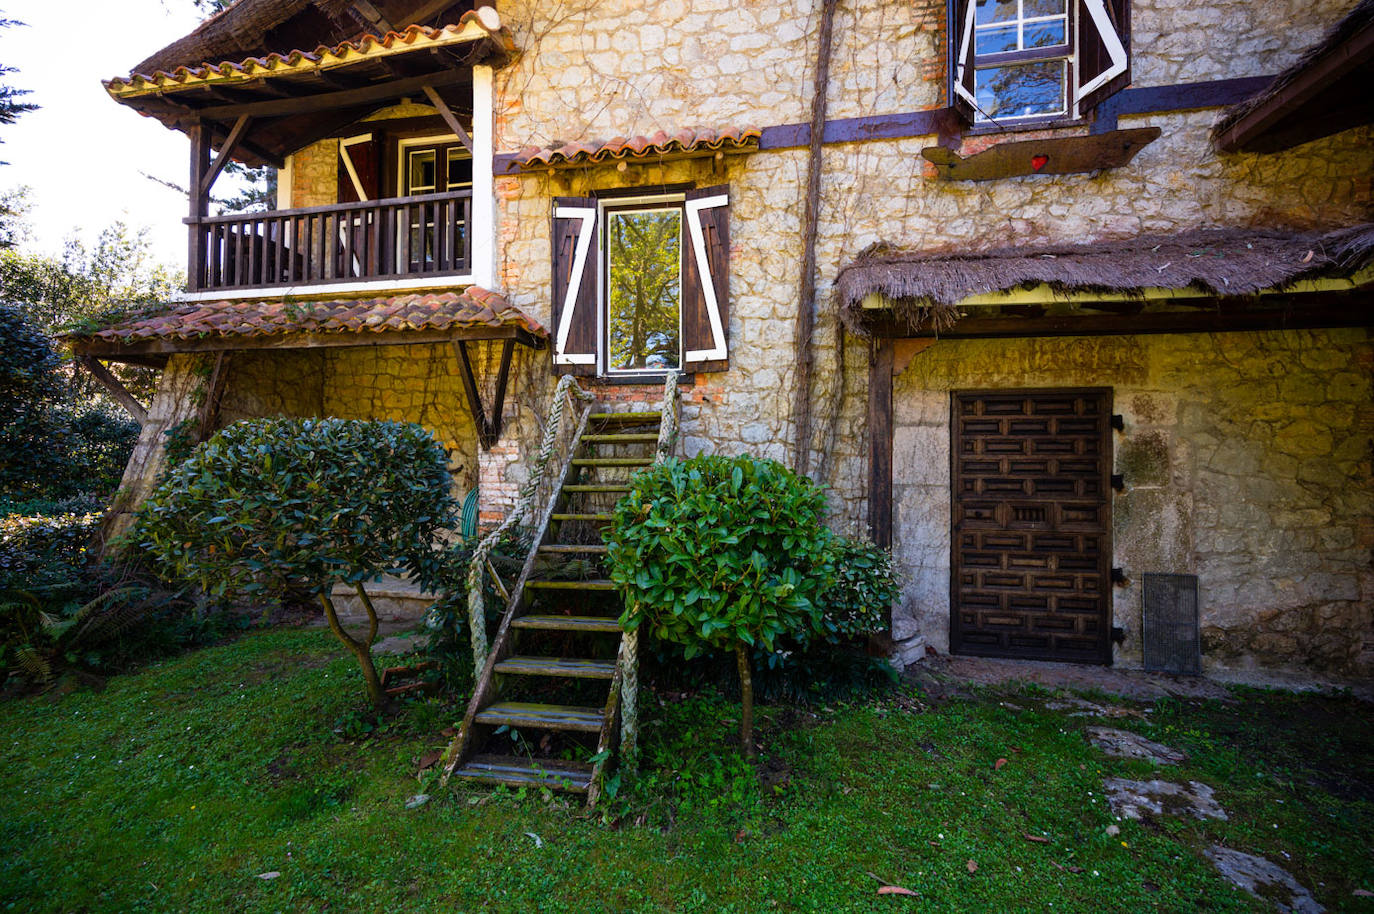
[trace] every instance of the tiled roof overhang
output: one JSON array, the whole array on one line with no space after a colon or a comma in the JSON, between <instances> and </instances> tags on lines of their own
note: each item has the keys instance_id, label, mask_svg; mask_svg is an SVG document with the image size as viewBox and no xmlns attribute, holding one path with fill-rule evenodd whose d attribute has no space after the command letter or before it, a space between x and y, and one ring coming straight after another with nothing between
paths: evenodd
<instances>
[{"instance_id":1,"label":"tiled roof overhang","mask_svg":"<svg viewBox=\"0 0 1374 914\"><path fill-rule=\"evenodd\" d=\"M506 60L514 51L514 44L509 32L499 24L494 28L474 11L461 15L458 23L435 28L414 25L379 36L368 35L333 46L321 46L312 51L296 50L233 61L178 67L170 72L162 70L111 79L104 83L108 93L117 100L125 102L148 95L162 96L207 86L228 88L265 79L300 77L400 55L431 52L469 44L482 45L475 61L492 63Z\"/></svg>"},{"instance_id":2,"label":"tiled roof overhang","mask_svg":"<svg viewBox=\"0 0 1374 914\"><path fill-rule=\"evenodd\" d=\"M628 139L624 137L589 143L571 143L555 148L529 147L511 157L511 162L523 170L570 168L614 162L640 162L709 157L719 154L736 154L758 150L762 132L758 127L725 127L718 129L686 129L670 135L660 130L651 137L639 136Z\"/></svg>"},{"instance_id":3,"label":"tiled roof overhang","mask_svg":"<svg viewBox=\"0 0 1374 914\"><path fill-rule=\"evenodd\" d=\"M464 340L512 339L534 348L542 348L548 335L544 327L501 295L475 286L462 291L365 299L318 301L277 300L176 303L154 311L127 316L99 329L68 334L63 338L78 354L109 358L163 356L176 352L376 346Z\"/></svg>"}]
</instances>

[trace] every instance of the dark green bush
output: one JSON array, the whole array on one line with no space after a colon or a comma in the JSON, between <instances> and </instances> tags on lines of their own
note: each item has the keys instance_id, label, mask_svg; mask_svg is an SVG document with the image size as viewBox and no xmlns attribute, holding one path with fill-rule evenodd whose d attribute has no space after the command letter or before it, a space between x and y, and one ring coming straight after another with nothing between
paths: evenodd
<instances>
[{"instance_id":1,"label":"dark green bush","mask_svg":"<svg viewBox=\"0 0 1374 914\"><path fill-rule=\"evenodd\" d=\"M26 319L16 307L0 304L0 499L66 499L82 493L110 494L116 487L138 436L139 425L115 406L101 401L76 401L62 372L62 362L51 340Z\"/></svg>"},{"instance_id":2,"label":"dark green bush","mask_svg":"<svg viewBox=\"0 0 1374 914\"><path fill-rule=\"evenodd\" d=\"M47 495L69 476L64 460L72 434L59 409L64 394L58 373L60 359L49 338L28 322L15 307L0 304L0 494L12 497L34 497Z\"/></svg>"},{"instance_id":3,"label":"dark green bush","mask_svg":"<svg viewBox=\"0 0 1374 914\"><path fill-rule=\"evenodd\" d=\"M741 734L745 753L752 754L752 687L748 649L756 645L769 650L780 637L803 639L827 632L820 598L831 583L829 533L823 524L825 496L813 483L773 461L748 457L701 456L685 460L669 460L634 476L631 491L617 505L607 539L612 576L627 601L622 623L629 629L643 628L658 638L684 645L688 657L715 648L735 651L745 705Z\"/></svg>"},{"instance_id":4,"label":"dark green bush","mask_svg":"<svg viewBox=\"0 0 1374 914\"><path fill-rule=\"evenodd\" d=\"M374 705L386 702L369 651L377 629L377 616L361 584L387 573L407 570L421 577L428 573L440 535L453 526L456 514L444 450L424 428L413 424L333 419L264 419L239 422L215 434L171 470L140 508L128 541L147 552L160 572L171 578L194 583L209 594L278 595L303 588L319 598L334 633L359 660ZM329 592L336 583L353 584L370 617L370 631L364 640L353 639L339 624Z\"/></svg>"},{"instance_id":5,"label":"dark green bush","mask_svg":"<svg viewBox=\"0 0 1374 914\"><path fill-rule=\"evenodd\" d=\"M0 516L0 590L33 590L68 585L80 580L91 558L88 549L101 518L99 513L65 513L53 515L18 515Z\"/></svg>"},{"instance_id":6,"label":"dark green bush","mask_svg":"<svg viewBox=\"0 0 1374 914\"><path fill-rule=\"evenodd\" d=\"M833 580L820 597L827 623L826 628L830 640L864 638L888 628L891 607L901 594L890 553L867 540L844 536L834 536L829 543L829 564L834 570Z\"/></svg>"}]
</instances>

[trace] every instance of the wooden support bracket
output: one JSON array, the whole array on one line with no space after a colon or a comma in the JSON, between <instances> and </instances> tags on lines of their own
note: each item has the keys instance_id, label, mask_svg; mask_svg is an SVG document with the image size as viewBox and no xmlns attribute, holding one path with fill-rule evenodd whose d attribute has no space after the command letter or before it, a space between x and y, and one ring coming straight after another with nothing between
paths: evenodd
<instances>
[{"instance_id":1,"label":"wooden support bracket","mask_svg":"<svg viewBox=\"0 0 1374 914\"><path fill-rule=\"evenodd\" d=\"M147 410L138 402L117 377L110 372L99 360L92 356L84 355L79 358L80 362L90 373L131 416L142 426L148 422Z\"/></svg>"},{"instance_id":2,"label":"wooden support bracket","mask_svg":"<svg viewBox=\"0 0 1374 914\"><path fill-rule=\"evenodd\" d=\"M205 399L199 413L196 439L197 443L205 441L214 432L214 425L218 417L220 405L226 386L228 353L220 350L216 355L215 361L205 389Z\"/></svg>"},{"instance_id":3,"label":"wooden support bracket","mask_svg":"<svg viewBox=\"0 0 1374 914\"><path fill-rule=\"evenodd\" d=\"M221 148L219 153L211 164L201 180L200 190L201 196L208 196L213 185L244 138L248 129L252 122L252 117L245 114L238 117Z\"/></svg>"},{"instance_id":4,"label":"wooden support bracket","mask_svg":"<svg viewBox=\"0 0 1374 914\"><path fill-rule=\"evenodd\" d=\"M474 421L478 432L479 443L484 450L491 450L501 433L504 404L515 343L514 339L505 339L503 343L492 407L490 415L485 411L467 348L467 342L463 340L455 341L455 347L459 360L461 377Z\"/></svg>"},{"instance_id":5,"label":"wooden support bracket","mask_svg":"<svg viewBox=\"0 0 1374 914\"><path fill-rule=\"evenodd\" d=\"M422 91L438 111L441 117L470 153L474 154L474 145L471 137L448 105L433 86L425 85Z\"/></svg>"}]
</instances>

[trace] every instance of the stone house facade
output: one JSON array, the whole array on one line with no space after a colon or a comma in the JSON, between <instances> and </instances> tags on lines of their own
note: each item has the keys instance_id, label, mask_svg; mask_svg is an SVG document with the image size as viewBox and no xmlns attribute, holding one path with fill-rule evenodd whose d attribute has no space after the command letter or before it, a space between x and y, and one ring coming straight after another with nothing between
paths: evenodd
<instances>
[{"instance_id":1,"label":"stone house facade","mask_svg":"<svg viewBox=\"0 0 1374 914\"><path fill-rule=\"evenodd\" d=\"M495 4L241 2L108 87L114 98L193 136L193 177L215 179L213 151L280 166L278 212L232 224L192 212L192 293L175 308L73 342L91 357L161 360L168 389L248 337L260 341L206 376L217 424L252 414L372 416L423 421L451 448L459 487L478 490L483 521L493 524L515 501L556 377L572 371L605 402L654 402L666 367L683 369L683 452L752 453L798 465L830 488L833 526L891 545L905 586L892 620L893 656L908 663L934 650L1204 672L1256 668L1364 676L1374 672L1374 345L1371 341L1373 157L1369 119L1294 121L1292 93L1316 79L1323 98L1354 99L1360 72L1323 68L1326 55L1368 32L1371 3L1159 0L974 0L887 2L671 0L502 1ZM650 307L618 299L619 265L637 257L618 233L666 224L672 306L644 341L617 323ZM152 410L125 489L130 500L155 466L161 431L194 411L171 395ZM446 197L376 243L365 229L424 194ZM235 329L271 307L275 315L256 336ZM314 251L324 265L296 267L283 252ZM404 297L410 316L386 326Z\"/></svg>"}]
</instances>

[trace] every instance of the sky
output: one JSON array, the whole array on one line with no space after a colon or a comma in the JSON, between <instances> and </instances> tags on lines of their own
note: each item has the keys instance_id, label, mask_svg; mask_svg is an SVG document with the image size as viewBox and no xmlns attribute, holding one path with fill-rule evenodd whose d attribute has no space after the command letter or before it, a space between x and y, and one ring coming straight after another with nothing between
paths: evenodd
<instances>
[{"instance_id":1,"label":"sky","mask_svg":"<svg viewBox=\"0 0 1374 914\"><path fill-rule=\"evenodd\" d=\"M0 131L0 191L30 185L34 236L24 247L55 255L73 232L92 243L103 228L119 220L148 235L154 259L184 271L186 254L185 197L142 176L143 172L185 185L190 150L186 137L111 100L100 81L129 73L133 65L194 28L200 18L192 0L76 0L68 4L45 0L0 0L0 14L27 24L0 31L0 62L19 71L4 77L8 84L32 91L27 100L41 106Z\"/></svg>"}]
</instances>

